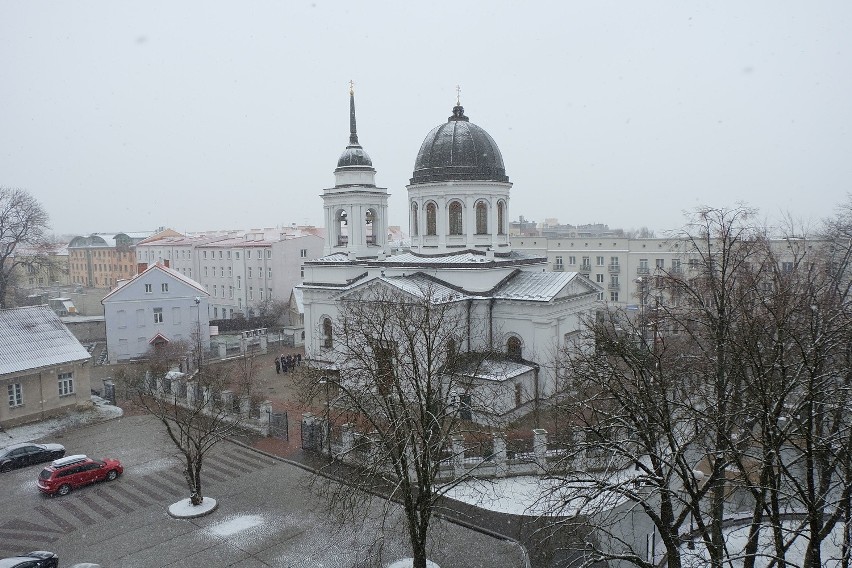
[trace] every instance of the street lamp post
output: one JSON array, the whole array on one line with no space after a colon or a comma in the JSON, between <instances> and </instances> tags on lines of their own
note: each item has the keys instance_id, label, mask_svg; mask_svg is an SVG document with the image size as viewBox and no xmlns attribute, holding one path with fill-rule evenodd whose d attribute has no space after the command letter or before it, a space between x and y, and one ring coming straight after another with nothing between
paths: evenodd
<instances>
[{"instance_id":1,"label":"street lamp post","mask_svg":"<svg viewBox=\"0 0 852 568\"><path fill-rule=\"evenodd\" d=\"M332 454L331 449L331 440L330 436L331 432L330 417L330 406L329 383L329 379L325 376L320 376L320 384L324 385L325 389L325 400L326 404L325 421L325 435L327 442L327 450L330 458Z\"/></svg>"}]
</instances>

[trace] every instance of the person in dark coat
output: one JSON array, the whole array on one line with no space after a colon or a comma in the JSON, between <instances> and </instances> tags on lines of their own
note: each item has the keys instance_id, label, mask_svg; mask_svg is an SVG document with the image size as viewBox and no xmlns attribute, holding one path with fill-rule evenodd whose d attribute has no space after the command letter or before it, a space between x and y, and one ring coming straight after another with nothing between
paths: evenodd
<instances>
[{"instance_id":1,"label":"person in dark coat","mask_svg":"<svg viewBox=\"0 0 852 568\"><path fill-rule=\"evenodd\" d=\"M275 362L276 374L280 374L281 368L281 364L280 360L276 355Z\"/></svg>"}]
</instances>

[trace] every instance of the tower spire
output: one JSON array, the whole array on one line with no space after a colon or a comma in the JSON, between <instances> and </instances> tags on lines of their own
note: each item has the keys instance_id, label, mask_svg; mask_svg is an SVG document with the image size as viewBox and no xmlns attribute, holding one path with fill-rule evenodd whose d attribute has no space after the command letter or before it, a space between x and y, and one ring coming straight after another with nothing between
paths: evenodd
<instances>
[{"instance_id":1,"label":"tower spire","mask_svg":"<svg viewBox=\"0 0 852 568\"><path fill-rule=\"evenodd\" d=\"M355 111L354 94L354 81L350 80L350 91L349 89L350 97L350 134L349 145L359 145L357 134Z\"/></svg>"}]
</instances>

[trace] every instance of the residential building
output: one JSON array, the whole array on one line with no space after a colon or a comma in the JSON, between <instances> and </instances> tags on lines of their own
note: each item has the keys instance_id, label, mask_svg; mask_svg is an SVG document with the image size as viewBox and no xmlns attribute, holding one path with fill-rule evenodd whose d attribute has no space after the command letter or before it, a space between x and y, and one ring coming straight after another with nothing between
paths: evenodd
<instances>
[{"instance_id":1,"label":"residential building","mask_svg":"<svg viewBox=\"0 0 852 568\"><path fill-rule=\"evenodd\" d=\"M167 266L158 263L152 265L131 279L119 281L115 288L102 299L106 326L108 361L114 363L142 357L151 347L161 343L185 341L191 349L199 347L204 351L208 350L210 341L209 319L207 315L208 294L200 284Z\"/></svg>"},{"instance_id":2,"label":"residential building","mask_svg":"<svg viewBox=\"0 0 852 568\"><path fill-rule=\"evenodd\" d=\"M51 308L45 305L0 310L0 390L6 397L6 402L0 405L0 425L7 426L44 419L90 403L90 354L71 333Z\"/></svg>"},{"instance_id":3,"label":"residential building","mask_svg":"<svg viewBox=\"0 0 852 568\"><path fill-rule=\"evenodd\" d=\"M135 246L145 239L152 236L155 232L134 232L132 233L94 233L90 235L74 237L68 246L68 265L71 283L83 286L98 288L112 288L119 280L131 278L137 272L136 265L137 261ZM178 234L173 231L160 231L160 235Z\"/></svg>"},{"instance_id":4,"label":"residential building","mask_svg":"<svg viewBox=\"0 0 852 568\"><path fill-rule=\"evenodd\" d=\"M161 262L202 285L210 295L208 316L211 320L230 319L240 315L250 317L259 313L265 305L271 302L288 302L293 288L301 282L303 262L322 256L324 245L323 232L313 227L274 228L149 239L137 245L137 254L141 263Z\"/></svg>"}]
</instances>

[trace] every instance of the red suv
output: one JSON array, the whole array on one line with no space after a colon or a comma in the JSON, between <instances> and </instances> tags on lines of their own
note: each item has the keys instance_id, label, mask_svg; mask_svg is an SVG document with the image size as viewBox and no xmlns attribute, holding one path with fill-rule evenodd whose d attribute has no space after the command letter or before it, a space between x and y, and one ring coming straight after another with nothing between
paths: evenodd
<instances>
[{"instance_id":1,"label":"red suv","mask_svg":"<svg viewBox=\"0 0 852 568\"><path fill-rule=\"evenodd\" d=\"M99 481L112 481L123 473L123 467L119 460L112 459L96 460L83 455L74 455L55 460L39 474L38 487L41 492L51 495L57 494L66 496L72 489Z\"/></svg>"}]
</instances>

